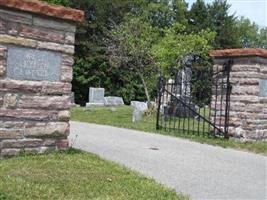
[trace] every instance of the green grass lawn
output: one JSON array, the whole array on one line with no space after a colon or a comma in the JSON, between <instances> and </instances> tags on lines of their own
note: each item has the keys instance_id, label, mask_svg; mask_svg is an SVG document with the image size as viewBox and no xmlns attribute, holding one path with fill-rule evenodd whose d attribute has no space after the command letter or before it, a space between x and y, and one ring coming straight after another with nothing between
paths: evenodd
<instances>
[{"instance_id":1,"label":"green grass lawn","mask_svg":"<svg viewBox=\"0 0 267 200\"><path fill-rule=\"evenodd\" d=\"M186 134L182 134L176 131L164 130L156 130L156 119L155 114L150 116L145 116L143 121L136 123L132 123L132 113L133 109L129 106L119 106L121 107L116 107L116 111L112 111L111 107L97 107L88 109L86 108L72 108L71 111L72 116L71 119L75 121L87 122L92 123L108 125L132 129L139 130L147 132L157 133L175 136L184 138L196 141L201 143L205 143L213 145L216 145L227 148L225 147L235 148L262 154L267 155L267 142L245 142L245 143L237 141L231 140L227 140L218 138L214 138L200 135ZM188 123L193 123L191 122L185 122Z\"/></svg>"},{"instance_id":2,"label":"green grass lawn","mask_svg":"<svg viewBox=\"0 0 267 200\"><path fill-rule=\"evenodd\" d=\"M62 153L55 153L47 155L22 156L0 161L0 199L3 200L76 200L85 200L89 199L102 200L173 200L184 200L189 198L183 196L179 196L172 190L168 189L157 183L153 180L140 175L111 162L103 160L96 156L88 153L80 152L72 149L68 152Z\"/></svg>"}]
</instances>

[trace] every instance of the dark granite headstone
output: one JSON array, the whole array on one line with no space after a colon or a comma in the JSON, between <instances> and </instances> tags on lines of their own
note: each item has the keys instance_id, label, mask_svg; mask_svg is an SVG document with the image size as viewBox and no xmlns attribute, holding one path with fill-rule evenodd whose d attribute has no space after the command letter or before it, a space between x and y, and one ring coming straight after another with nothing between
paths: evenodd
<instances>
[{"instance_id":1,"label":"dark granite headstone","mask_svg":"<svg viewBox=\"0 0 267 200\"><path fill-rule=\"evenodd\" d=\"M60 80L60 67L62 58L60 53L51 51L47 51L34 49L21 47L10 46L8 49L7 70L7 77L11 79L20 80L46 81L50 81L54 82Z\"/></svg>"},{"instance_id":2,"label":"dark granite headstone","mask_svg":"<svg viewBox=\"0 0 267 200\"><path fill-rule=\"evenodd\" d=\"M176 82L175 88L172 89L174 89L176 94L178 94L182 96L190 96L191 94L191 86L192 72L191 68L187 67L185 67L182 69L177 73L176 79L175 83Z\"/></svg>"},{"instance_id":3,"label":"dark granite headstone","mask_svg":"<svg viewBox=\"0 0 267 200\"><path fill-rule=\"evenodd\" d=\"M164 111L164 118L166 122L171 116L173 117L186 118L193 118L197 115L194 113L198 112L196 110L196 106L192 101L190 97L182 96L183 97L173 98L172 98L164 108L163 113Z\"/></svg>"}]
</instances>

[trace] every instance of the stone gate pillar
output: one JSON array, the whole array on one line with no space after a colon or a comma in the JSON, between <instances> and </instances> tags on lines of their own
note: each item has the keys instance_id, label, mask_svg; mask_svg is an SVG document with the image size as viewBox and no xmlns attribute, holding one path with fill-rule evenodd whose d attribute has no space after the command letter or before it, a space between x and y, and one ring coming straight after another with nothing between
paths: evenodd
<instances>
[{"instance_id":1,"label":"stone gate pillar","mask_svg":"<svg viewBox=\"0 0 267 200\"><path fill-rule=\"evenodd\" d=\"M229 125L229 132L230 136L247 140L267 140L267 50L259 49L229 49L225 50L219 50L211 51L210 54L214 59L214 67L222 68L222 65L232 58L233 63L230 74L230 81L232 85L230 100Z\"/></svg>"},{"instance_id":2,"label":"stone gate pillar","mask_svg":"<svg viewBox=\"0 0 267 200\"><path fill-rule=\"evenodd\" d=\"M69 122L70 112L69 114L72 74L72 69L74 48L75 32L76 29L75 22L83 20L84 13L81 11L54 5L50 5L41 1L23 0L0 0L0 157L16 155L22 152L31 152L42 153L42 152L68 148Z\"/></svg>"}]
</instances>

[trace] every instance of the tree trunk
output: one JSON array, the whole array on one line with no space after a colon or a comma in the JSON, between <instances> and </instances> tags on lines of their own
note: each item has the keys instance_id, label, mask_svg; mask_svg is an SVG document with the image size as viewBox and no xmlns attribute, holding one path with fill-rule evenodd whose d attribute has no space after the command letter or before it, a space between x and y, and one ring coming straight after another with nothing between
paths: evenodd
<instances>
[{"instance_id":1,"label":"tree trunk","mask_svg":"<svg viewBox=\"0 0 267 200\"><path fill-rule=\"evenodd\" d=\"M150 95L148 89L147 84L142 74L143 73L138 72L140 73L138 73L143 85L145 93L147 100L148 109L149 108L151 108L151 104Z\"/></svg>"}]
</instances>

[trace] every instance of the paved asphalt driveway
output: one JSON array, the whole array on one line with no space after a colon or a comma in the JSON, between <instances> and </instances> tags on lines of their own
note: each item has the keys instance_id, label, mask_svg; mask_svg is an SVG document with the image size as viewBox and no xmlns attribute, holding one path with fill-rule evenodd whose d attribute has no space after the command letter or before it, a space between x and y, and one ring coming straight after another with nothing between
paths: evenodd
<instances>
[{"instance_id":1,"label":"paved asphalt driveway","mask_svg":"<svg viewBox=\"0 0 267 200\"><path fill-rule=\"evenodd\" d=\"M267 157L245 152L206 145L190 141L162 135L145 133L131 130L99 125L75 122L71 122L71 133L70 138L73 142L75 137L74 147L97 154L103 158L117 162L154 179L176 190L177 192L190 195L192 199L202 199L259 200L267 199Z\"/></svg>"}]
</instances>

